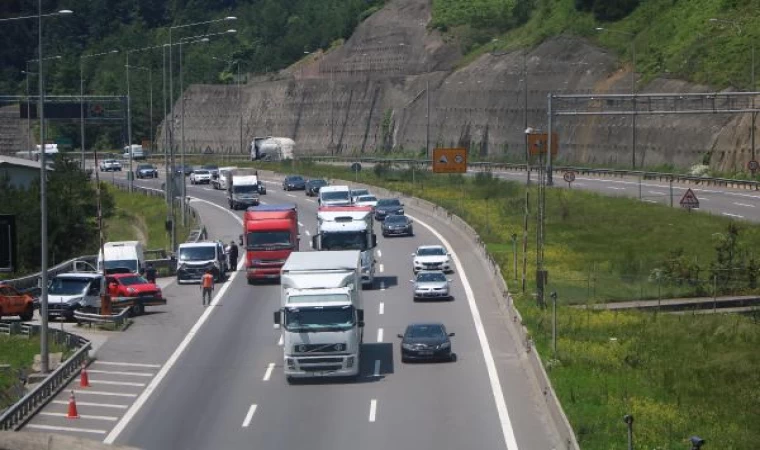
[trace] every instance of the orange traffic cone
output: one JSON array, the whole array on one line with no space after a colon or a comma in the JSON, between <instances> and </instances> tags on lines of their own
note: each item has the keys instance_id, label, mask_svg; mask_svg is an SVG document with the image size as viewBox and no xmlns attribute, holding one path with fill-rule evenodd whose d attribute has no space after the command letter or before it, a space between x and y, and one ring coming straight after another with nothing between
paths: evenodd
<instances>
[{"instance_id":1,"label":"orange traffic cone","mask_svg":"<svg viewBox=\"0 0 760 450\"><path fill-rule=\"evenodd\" d=\"M88 374L86 369L86 365L87 364L83 363L80 375L80 386L81 388L85 388L90 387Z\"/></svg>"},{"instance_id":2,"label":"orange traffic cone","mask_svg":"<svg viewBox=\"0 0 760 450\"><path fill-rule=\"evenodd\" d=\"M71 393L68 406L68 412L66 417L69 419L77 419L80 417L78 413L74 394L74 392L72 389Z\"/></svg>"}]
</instances>

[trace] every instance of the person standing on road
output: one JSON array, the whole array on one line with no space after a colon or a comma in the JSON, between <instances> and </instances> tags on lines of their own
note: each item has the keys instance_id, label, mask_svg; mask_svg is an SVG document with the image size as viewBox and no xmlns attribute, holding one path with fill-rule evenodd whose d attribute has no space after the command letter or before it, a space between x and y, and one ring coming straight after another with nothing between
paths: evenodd
<instances>
[{"instance_id":1,"label":"person standing on road","mask_svg":"<svg viewBox=\"0 0 760 450\"><path fill-rule=\"evenodd\" d=\"M239 253L238 248L234 241L231 241L228 252L229 260L229 270L232 271L238 270L237 269Z\"/></svg>"},{"instance_id":2,"label":"person standing on road","mask_svg":"<svg viewBox=\"0 0 760 450\"><path fill-rule=\"evenodd\" d=\"M208 305L210 305L212 299L212 295L214 290L214 276L209 268L202 277L201 281L202 301L203 306L207 305L206 299L208 298Z\"/></svg>"},{"instance_id":3,"label":"person standing on road","mask_svg":"<svg viewBox=\"0 0 760 450\"><path fill-rule=\"evenodd\" d=\"M145 273L146 273L146 278L149 283L153 283L154 285L156 282L156 270L151 262L147 266Z\"/></svg>"}]
</instances>

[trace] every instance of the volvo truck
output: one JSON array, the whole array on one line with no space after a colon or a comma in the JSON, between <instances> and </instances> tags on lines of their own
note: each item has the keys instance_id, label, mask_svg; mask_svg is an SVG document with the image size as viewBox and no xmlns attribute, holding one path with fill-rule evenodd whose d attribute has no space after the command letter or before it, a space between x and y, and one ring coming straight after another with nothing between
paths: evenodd
<instances>
[{"instance_id":1,"label":"volvo truck","mask_svg":"<svg viewBox=\"0 0 760 450\"><path fill-rule=\"evenodd\" d=\"M316 250L330 250L334 251L345 250L359 250L361 254L361 277L363 286L372 287L375 280L375 263L374 250L377 241L373 226L373 212L371 207L332 207L324 206L319 208L317 216L318 220L317 232L312 238L312 247Z\"/></svg>"},{"instance_id":2,"label":"volvo truck","mask_svg":"<svg viewBox=\"0 0 760 450\"><path fill-rule=\"evenodd\" d=\"M288 258L281 270L281 300L280 309L274 313L275 328L280 328L283 336L284 362L284 373L289 383L298 378L321 377L356 377L359 373L364 321L364 314L360 284L360 251L330 251L326 252L294 252Z\"/></svg>"},{"instance_id":3,"label":"volvo truck","mask_svg":"<svg viewBox=\"0 0 760 450\"><path fill-rule=\"evenodd\" d=\"M298 212L295 204L281 204L277 205L263 205L251 207L246 210L244 217L244 233L240 238L240 243L245 249L245 255L246 275L250 285L257 280L270 279L278 279L283 265L291 253L299 250L300 238L298 224Z\"/></svg>"}]
</instances>

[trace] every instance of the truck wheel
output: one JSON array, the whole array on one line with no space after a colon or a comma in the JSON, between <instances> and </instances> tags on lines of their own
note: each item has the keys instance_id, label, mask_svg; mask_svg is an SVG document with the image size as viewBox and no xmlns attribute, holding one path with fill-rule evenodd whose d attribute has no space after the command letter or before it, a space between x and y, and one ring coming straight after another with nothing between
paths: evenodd
<instances>
[{"instance_id":1,"label":"truck wheel","mask_svg":"<svg viewBox=\"0 0 760 450\"><path fill-rule=\"evenodd\" d=\"M25 310L25 311L20 314L19 315L21 320L24 321L28 321L32 320L34 311L33 305L29 305Z\"/></svg>"},{"instance_id":2,"label":"truck wheel","mask_svg":"<svg viewBox=\"0 0 760 450\"><path fill-rule=\"evenodd\" d=\"M145 310L145 308L142 302L136 300L135 304L130 307L130 316L134 317L139 316L144 314Z\"/></svg>"},{"instance_id":3,"label":"truck wheel","mask_svg":"<svg viewBox=\"0 0 760 450\"><path fill-rule=\"evenodd\" d=\"M296 384L296 380L295 378L290 376L286 376L286 382L290 385Z\"/></svg>"}]
</instances>

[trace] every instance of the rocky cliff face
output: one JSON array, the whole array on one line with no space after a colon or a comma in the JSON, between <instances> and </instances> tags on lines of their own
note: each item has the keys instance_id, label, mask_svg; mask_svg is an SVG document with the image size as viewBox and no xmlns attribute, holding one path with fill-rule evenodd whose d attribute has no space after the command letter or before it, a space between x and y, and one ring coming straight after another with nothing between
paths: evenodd
<instances>
[{"instance_id":1,"label":"rocky cliff face","mask_svg":"<svg viewBox=\"0 0 760 450\"><path fill-rule=\"evenodd\" d=\"M375 154L397 149L418 151L437 146L466 146L474 157L507 158L518 162L525 159L525 126L547 130L547 94L552 93L582 94L630 93L632 72L620 67L614 55L575 37L556 37L531 50L485 54L464 68L455 68L461 53L437 34L426 29L430 16L429 0L396 0L364 22L343 46L326 54L312 54L308 59L276 75L250 81L242 88L242 99L235 86L192 85L186 92L185 133L187 148L198 152L210 147L215 152L240 153L240 115L245 152L254 136L273 135L294 138L299 154ZM636 120L635 157L637 166L673 165L685 168L709 158L713 166L728 171L750 160L749 114L745 115L698 115L638 116ZM554 128L559 134L561 163L630 167L634 156L632 120L630 116L564 116L553 121ZM708 92L708 88L676 80L658 79L637 86L638 92ZM174 113L179 117L181 109L178 102ZM179 127L174 130L179 142Z\"/></svg>"}]
</instances>

